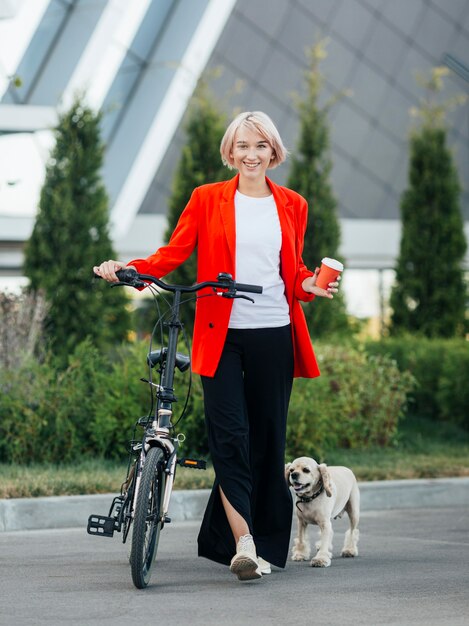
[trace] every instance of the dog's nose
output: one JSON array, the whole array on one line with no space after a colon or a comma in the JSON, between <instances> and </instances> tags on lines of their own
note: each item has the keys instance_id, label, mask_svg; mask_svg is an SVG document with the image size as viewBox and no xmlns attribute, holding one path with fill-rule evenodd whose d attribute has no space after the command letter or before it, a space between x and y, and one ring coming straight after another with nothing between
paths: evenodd
<instances>
[{"instance_id":1,"label":"dog's nose","mask_svg":"<svg viewBox=\"0 0 469 626\"><path fill-rule=\"evenodd\" d=\"M295 480L297 479L299 474L297 473L299 472L292 472L291 477L293 477L291 478Z\"/></svg>"}]
</instances>

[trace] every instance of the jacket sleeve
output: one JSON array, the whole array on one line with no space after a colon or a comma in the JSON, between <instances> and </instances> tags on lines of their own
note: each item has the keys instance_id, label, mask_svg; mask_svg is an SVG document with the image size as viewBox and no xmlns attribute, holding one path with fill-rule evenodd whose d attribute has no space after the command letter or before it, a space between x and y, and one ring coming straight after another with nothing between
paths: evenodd
<instances>
[{"instance_id":1,"label":"jacket sleeve","mask_svg":"<svg viewBox=\"0 0 469 626\"><path fill-rule=\"evenodd\" d=\"M197 244L198 232L198 212L199 202L198 189L194 189L190 199L179 219L175 229L167 245L161 247L153 254L144 259L134 259L127 264L135 266L138 272L161 278L168 274L184 262L191 254L194 250Z\"/></svg>"},{"instance_id":2,"label":"jacket sleeve","mask_svg":"<svg viewBox=\"0 0 469 626\"><path fill-rule=\"evenodd\" d=\"M298 220L296 226L296 240L298 259L298 266L295 284L295 297L299 300L309 302L315 298L315 294L307 293L302 287L302 283L305 279L314 274L314 272L307 268L303 261L302 256L304 245L304 240L307 224L308 209L306 201L303 197L298 212Z\"/></svg>"}]
</instances>

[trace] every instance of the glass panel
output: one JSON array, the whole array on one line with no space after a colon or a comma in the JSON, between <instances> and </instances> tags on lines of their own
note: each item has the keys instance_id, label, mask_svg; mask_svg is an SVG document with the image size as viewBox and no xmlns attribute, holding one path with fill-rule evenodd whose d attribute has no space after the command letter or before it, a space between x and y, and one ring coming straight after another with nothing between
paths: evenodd
<instances>
[{"instance_id":1,"label":"glass panel","mask_svg":"<svg viewBox=\"0 0 469 626\"><path fill-rule=\"evenodd\" d=\"M139 76L144 69L143 63L147 60L168 14L171 7L171 0L153 0L149 6L135 37L121 65L107 94L102 107L104 114L102 122L102 135L105 142L109 142L114 126L118 119L138 80Z\"/></svg>"},{"instance_id":2,"label":"glass panel","mask_svg":"<svg viewBox=\"0 0 469 626\"><path fill-rule=\"evenodd\" d=\"M419 17L424 6L423 4L423 0L414 0L410 3L409 0L392 0L392 2L388 2L384 4L382 10L384 18L389 21L402 33L408 36L411 36L414 30L416 24L419 20Z\"/></svg>"},{"instance_id":3,"label":"glass panel","mask_svg":"<svg viewBox=\"0 0 469 626\"><path fill-rule=\"evenodd\" d=\"M403 39L395 33L382 22L378 22L373 30L369 41L365 48L364 52L367 59L373 64L379 68L383 74L393 77L397 68L402 65L402 53L405 46Z\"/></svg>"},{"instance_id":4,"label":"glass panel","mask_svg":"<svg viewBox=\"0 0 469 626\"><path fill-rule=\"evenodd\" d=\"M123 107L137 80L141 70L139 67L134 65L133 67L121 68L115 78L111 89L106 97L106 101L102 108L104 114L102 120L101 126L102 132L102 137L105 143L108 141L115 123L121 113Z\"/></svg>"},{"instance_id":5,"label":"glass panel","mask_svg":"<svg viewBox=\"0 0 469 626\"><path fill-rule=\"evenodd\" d=\"M135 53L140 59L147 59L156 39L160 32L170 11L172 0L153 0L148 8L144 18L130 47L131 51Z\"/></svg>"},{"instance_id":6,"label":"glass panel","mask_svg":"<svg viewBox=\"0 0 469 626\"><path fill-rule=\"evenodd\" d=\"M33 85L38 73L46 59L49 50L66 17L68 9L65 5L58 0L51 0L51 1L18 67L16 74L21 80L22 84L20 87L10 87L3 97L3 103L26 103L28 98L28 93Z\"/></svg>"},{"instance_id":7,"label":"glass panel","mask_svg":"<svg viewBox=\"0 0 469 626\"><path fill-rule=\"evenodd\" d=\"M445 52L451 44L455 34L456 24L441 17L437 12L427 8L421 17L419 26L413 36L416 41L421 48L430 55L438 58L440 51Z\"/></svg>"},{"instance_id":8,"label":"glass panel","mask_svg":"<svg viewBox=\"0 0 469 626\"><path fill-rule=\"evenodd\" d=\"M338 11L336 11L330 25L333 32L336 33L350 44L355 47L361 48L365 40L368 39L368 35L371 25L375 18L370 11L356 3L344 2Z\"/></svg>"}]
</instances>

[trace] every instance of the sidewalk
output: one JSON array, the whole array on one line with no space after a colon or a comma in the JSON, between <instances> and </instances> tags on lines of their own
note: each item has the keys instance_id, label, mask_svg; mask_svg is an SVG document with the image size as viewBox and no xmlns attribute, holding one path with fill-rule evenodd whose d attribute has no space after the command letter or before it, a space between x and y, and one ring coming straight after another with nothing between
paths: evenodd
<instances>
[{"instance_id":1,"label":"sidewalk","mask_svg":"<svg viewBox=\"0 0 469 626\"><path fill-rule=\"evenodd\" d=\"M100 514L107 515L114 494L101 494L99 495L69 496L40 498L0 500L0 532L61 528L85 527L89 514ZM441 508L469 506L469 477L453 478L364 482L359 484L361 495L361 511L376 511L394 509L425 508ZM170 516L173 521L196 521L201 519L209 494L209 490L184 490L173 492L170 509Z\"/></svg>"}]
</instances>

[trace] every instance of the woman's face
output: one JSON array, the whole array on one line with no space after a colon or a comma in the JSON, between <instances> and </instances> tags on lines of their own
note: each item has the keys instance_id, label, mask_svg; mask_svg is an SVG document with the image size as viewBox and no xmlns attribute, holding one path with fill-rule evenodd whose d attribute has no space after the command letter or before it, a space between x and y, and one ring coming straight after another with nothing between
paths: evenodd
<instances>
[{"instance_id":1,"label":"woman's face","mask_svg":"<svg viewBox=\"0 0 469 626\"><path fill-rule=\"evenodd\" d=\"M231 156L234 162L235 168L239 171L240 175L253 181L260 180L264 180L266 171L273 157L273 150L270 144L260 133L242 125L235 134Z\"/></svg>"}]
</instances>

